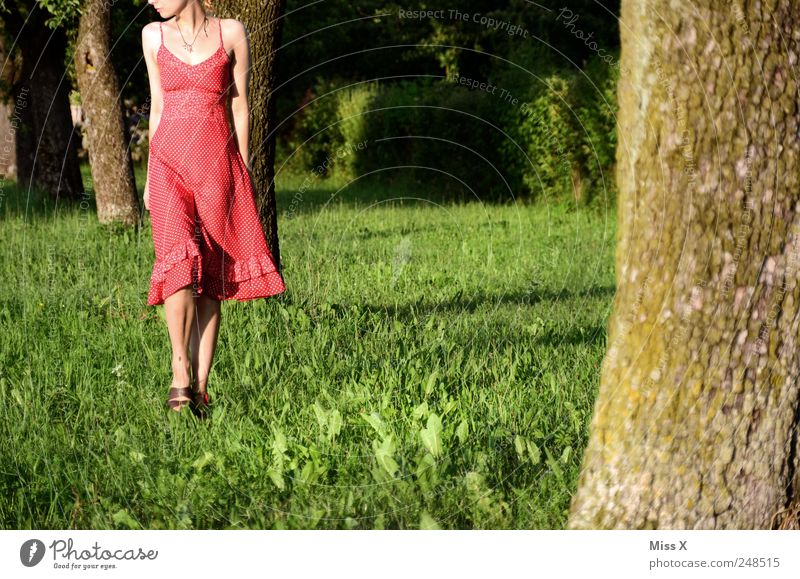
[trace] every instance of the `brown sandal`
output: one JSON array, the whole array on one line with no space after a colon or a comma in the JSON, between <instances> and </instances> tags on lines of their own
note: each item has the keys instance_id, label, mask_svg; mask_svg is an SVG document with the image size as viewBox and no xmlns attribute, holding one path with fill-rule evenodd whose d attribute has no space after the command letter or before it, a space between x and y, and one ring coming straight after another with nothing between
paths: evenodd
<instances>
[{"instance_id":1,"label":"brown sandal","mask_svg":"<svg viewBox=\"0 0 800 579\"><path fill-rule=\"evenodd\" d=\"M171 410L178 412L191 403L191 389L188 387L177 387L171 386L169 392L169 397L166 403Z\"/></svg>"},{"instance_id":2,"label":"brown sandal","mask_svg":"<svg viewBox=\"0 0 800 579\"><path fill-rule=\"evenodd\" d=\"M199 391L201 390L192 390L191 411L200 419L204 419L208 417L210 407L209 402L208 394L207 390Z\"/></svg>"}]
</instances>

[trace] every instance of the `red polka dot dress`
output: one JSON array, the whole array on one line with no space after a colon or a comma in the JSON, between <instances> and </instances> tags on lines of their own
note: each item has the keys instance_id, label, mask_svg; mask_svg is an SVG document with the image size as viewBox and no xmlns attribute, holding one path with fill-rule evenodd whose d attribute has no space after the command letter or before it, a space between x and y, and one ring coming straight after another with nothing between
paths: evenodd
<instances>
[{"instance_id":1,"label":"red polka dot dress","mask_svg":"<svg viewBox=\"0 0 800 579\"><path fill-rule=\"evenodd\" d=\"M164 103L161 119L151 140L148 164L149 196L152 230L156 258L152 273L147 305L158 305L179 289L189 286L195 295L203 294L219 301L233 299L243 301L272 296L285 292L283 279L277 270L263 233L257 211L250 177L227 120L227 90L231 82L230 58L223 46L221 28L217 19L220 41L219 49L209 58L195 65L186 64L165 47L161 28L161 44L157 53Z\"/></svg>"}]
</instances>

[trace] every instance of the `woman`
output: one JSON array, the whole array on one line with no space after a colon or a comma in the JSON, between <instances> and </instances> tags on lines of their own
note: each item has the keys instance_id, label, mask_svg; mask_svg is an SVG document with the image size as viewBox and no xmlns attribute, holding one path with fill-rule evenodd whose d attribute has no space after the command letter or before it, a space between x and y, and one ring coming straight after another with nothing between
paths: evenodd
<instances>
[{"instance_id":1,"label":"woman","mask_svg":"<svg viewBox=\"0 0 800 579\"><path fill-rule=\"evenodd\" d=\"M145 207L150 211L156 258L151 278L147 305L164 305L172 352L173 378L167 401L168 408L179 411L187 405L202 419L208 413L208 378L216 346L221 317L220 301L232 299L243 301L278 295L286 289L264 238L254 200L248 152L249 116L247 97L249 76L249 43L242 23L233 19L209 18L210 0L201 5L198 0L148 0L166 21L150 23L142 29L142 43L151 89L150 142L147 177L144 192Z\"/></svg>"}]
</instances>

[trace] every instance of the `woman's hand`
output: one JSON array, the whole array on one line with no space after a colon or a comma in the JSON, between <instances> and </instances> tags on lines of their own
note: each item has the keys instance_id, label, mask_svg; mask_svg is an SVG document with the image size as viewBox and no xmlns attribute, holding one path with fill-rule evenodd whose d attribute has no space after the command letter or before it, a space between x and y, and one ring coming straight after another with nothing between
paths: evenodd
<instances>
[{"instance_id":1,"label":"woman's hand","mask_svg":"<svg viewBox=\"0 0 800 579\"><path fill-rule=\"evenodd\" d=\"M149 211L150 210L149 203L149 184L147 180L144 187L144 196L143 194L144 204L145 208Z\"/></svg>"}]
</instances>

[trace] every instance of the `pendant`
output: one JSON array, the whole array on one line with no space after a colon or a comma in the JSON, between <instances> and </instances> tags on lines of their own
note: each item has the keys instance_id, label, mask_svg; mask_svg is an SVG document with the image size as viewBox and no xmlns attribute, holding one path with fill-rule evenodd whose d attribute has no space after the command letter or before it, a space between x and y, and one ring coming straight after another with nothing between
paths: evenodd
<instances>
[{"instance_id":1,"label":"pendant","mask_svg":"<svg viewBox=\"0 0 800 579\"><path fill-rule=\"evenodd\" d=\"M184 42L184 48L190 52L194 51L193 50L193 47L187 43Z\"/></svg>"}]
</instances>

